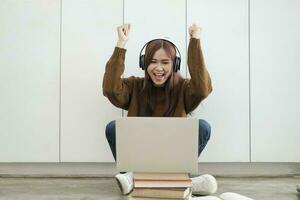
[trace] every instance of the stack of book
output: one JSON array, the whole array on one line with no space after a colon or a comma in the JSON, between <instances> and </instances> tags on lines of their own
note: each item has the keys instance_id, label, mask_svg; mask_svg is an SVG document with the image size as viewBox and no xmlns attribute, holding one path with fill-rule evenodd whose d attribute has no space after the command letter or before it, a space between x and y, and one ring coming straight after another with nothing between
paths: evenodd
<instances>
[{"instance_id":1,"label":"stack of book","mask_svg":"<svg viewBox=\"0 0 300 200\"><path fill-rule=\"evenodd\" d=\"M187 173L133 173L134 179L134 188L130 196L132 200L140 200L146 198L150 200L155 199L178 199L187 200L191 199L192 194L191 190L191 186L192 182Z\"/></svg>"}]
</instances>

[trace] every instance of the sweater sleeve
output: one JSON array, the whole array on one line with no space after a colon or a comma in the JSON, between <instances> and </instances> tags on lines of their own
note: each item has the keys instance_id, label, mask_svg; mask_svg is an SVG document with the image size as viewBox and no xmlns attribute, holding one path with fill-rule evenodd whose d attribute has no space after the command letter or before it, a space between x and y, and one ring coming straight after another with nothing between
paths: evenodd
<instances>
[{"instance_id":1,"label":"sweater sleeve","mask_svg":"<svg viewBox=\"0 0 300 200\"><path fill-rule=\"evenodd\" d=\"M124 66L126 49L115 47L114 51L112 55L106 64L102 87L103 89L103 95L107 97L112 104L118 107L123 109L128 110L129 105L133 87L134 77L125 78L121 78L122 75L124 71Z\"/></svg>"},{"instance_id":2,"label":"sweater sleeve","mask_svg":"<svg viewBox=\"0 0 300 200\"><path fill-rule=\"evenodd\" d=\"M204 58L203 55L200 43L200 39L192 38L191 38L189 43L188 52L188 66L191 77L191 78L186 80L185 82L184 89L184 98L186 113L189 113L195 109L200 103L203 99L204 99L211 93L212 89L211 79L209 74L205 66Z\"/></svg>"}]
</instances>

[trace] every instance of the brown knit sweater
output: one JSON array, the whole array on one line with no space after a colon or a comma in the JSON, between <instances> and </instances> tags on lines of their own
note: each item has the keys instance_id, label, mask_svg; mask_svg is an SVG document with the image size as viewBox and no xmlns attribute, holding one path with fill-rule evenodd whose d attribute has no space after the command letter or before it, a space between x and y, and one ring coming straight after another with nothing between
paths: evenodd
<instances>
[{"instance_id":1,"label":"brown knit sweater","mask_svg":"<svg viewBox=\"0 0 300 200\"><path fill-rule=\"evenodd\" d=\"M128 78L121 78L124 71L124 65L126 49L115 47L113 54L107 63L103 80L103 93L110 101L114 105L123 109L128 110L128 116L138 116L138 103L140 99L139 94L142 88L144 78L141 78L132 76ZM179 97L174 114L174 117L185 117L199 105L201 101L207 97L211 93L212 89L211 80L208 72L206 69L202 51L201 49L200 40L195 38L191 38L189 43L188 52L188 65L191 79L184 79L179 83L183 85L178 89ZM165 104L164 103L164 87L157 87L154 92L155 106L151 116L159 117L163 116Z\"/></svg>"}]
</instances>

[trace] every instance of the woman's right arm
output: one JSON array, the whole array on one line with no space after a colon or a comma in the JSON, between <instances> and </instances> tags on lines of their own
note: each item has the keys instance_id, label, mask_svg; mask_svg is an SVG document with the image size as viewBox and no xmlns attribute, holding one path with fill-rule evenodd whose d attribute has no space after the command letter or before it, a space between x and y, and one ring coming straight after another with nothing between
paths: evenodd
<instances>
[{"instance_id":1,"label":"woman's right arm","mask_svg":"<svg viewBox=\"0 0 300 200\"><path fill-rule=\"evenodd\" d=\"M103 79L103 95L109 99L112 104L123 109L128 109L132 92L133 84L133 77L127 78L121 78L124 71L125 56L126 52L125 45L128 39L129 29L130 31L130 25L126 24L117 28L118 32L119 39L112 55L106 64L105 71Z\"/></svg>"}]
</instances>

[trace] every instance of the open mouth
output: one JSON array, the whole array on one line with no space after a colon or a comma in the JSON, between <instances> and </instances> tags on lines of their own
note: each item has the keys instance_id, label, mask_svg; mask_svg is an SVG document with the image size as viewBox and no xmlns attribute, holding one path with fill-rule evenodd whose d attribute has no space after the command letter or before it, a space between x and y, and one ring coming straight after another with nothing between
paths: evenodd
<instances>
[{"instance_id":1,"label":"open mouth","mask_svg":"<svg viewBox=\"0 0 300 200\"><path fill-rule=\"evenodd\" d=\"M154 76L157 81L162 81L164 78L165 74L163 73L153 73Z\"/></svg>"}]
</instances>

